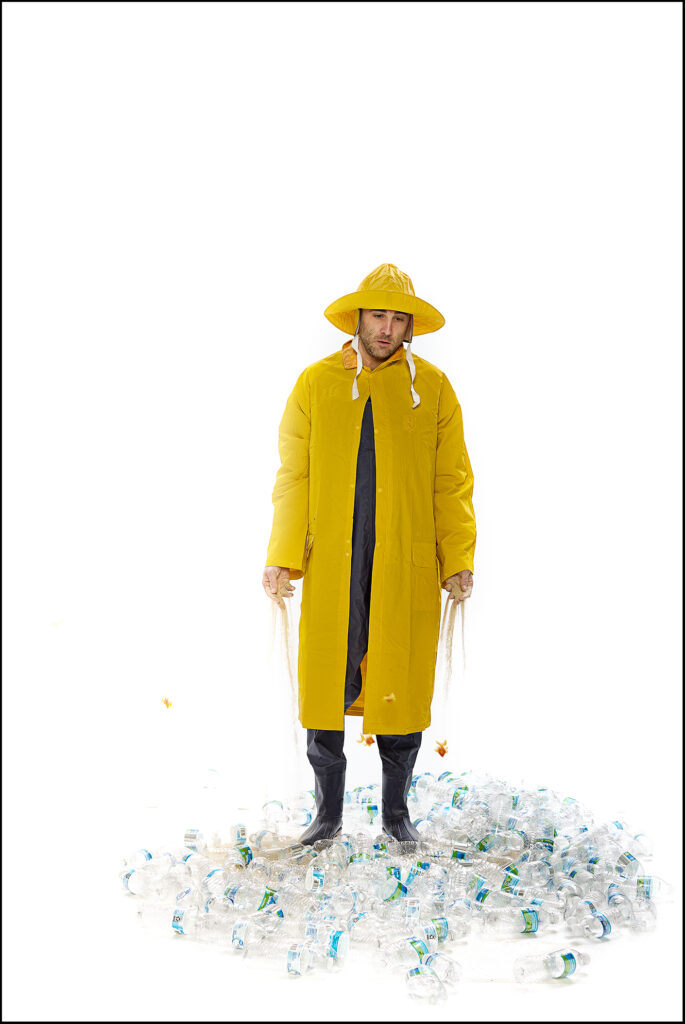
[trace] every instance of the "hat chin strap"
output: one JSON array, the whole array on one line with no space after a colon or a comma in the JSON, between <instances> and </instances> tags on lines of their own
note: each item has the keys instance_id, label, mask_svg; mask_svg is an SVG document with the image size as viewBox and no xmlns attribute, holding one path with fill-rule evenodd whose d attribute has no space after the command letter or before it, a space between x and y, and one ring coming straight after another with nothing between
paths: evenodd
<instances>
[{"instance_id":1,"label":"hat chin strap","mask_svg":"<svg viewBox=\"0 0 685 1024\"><path fill-rule=\"evenodd\" d=\"M410 324L410 335L407 343L406 356L410 371L410 391L412 396L413 402L412 408L416 408L420 403L420 397L413 387L416 373L415 366L411 350L411 345L413 334L413 315ZM357 379L362 369L363 365L361 354L359 349L361 313L359 313L356 331L351 344L357 356L357 368L352 387L352 400L359 398Z\"/></svg>"},{"instance_id":2,"label":"hat chin strap","mask_svg":"<svg viewBox=\"0 0 685 1024\"><path fill-rule=\"evenodd\" d=\"M351 344L357 355L357 367L352 389L352 399L354 400L359 397L357 379L362 369L363 364L361 354L359 350L360 334L361 310L358 315L358 320L354 338Z\"/></svg>"},{"instance_id":3,"label":"hat chin strap","mask_svg":"<svg viewBox=\"0 0 685 1024\"><path fill-rule=\"evenodd\" d=\"M406 356L410 371L410 389L413 401L412 408L416 408L420 403L420 397L413 387L416 373L415 366L411 350L411 345L413 337L413 317L412 315L410 325L410 335L407 343Z\"/></svg>"}]
</instances>

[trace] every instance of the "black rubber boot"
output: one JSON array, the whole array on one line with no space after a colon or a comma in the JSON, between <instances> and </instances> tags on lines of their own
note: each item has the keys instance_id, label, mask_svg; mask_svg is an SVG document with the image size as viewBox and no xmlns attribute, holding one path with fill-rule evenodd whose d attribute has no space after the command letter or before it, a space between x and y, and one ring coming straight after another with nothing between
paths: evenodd
<instances>
[{"instance_id":1,"label":"black rubber boot","mask_svg":"<svg viewBox=\"0 0 685 1024\"><path fill-rule=\"evenodd\" d=\"M299 842L305 845L312 845L319 840L331 839L341 832L342 826L345 789L345 770L326 774L315 773L315 794L317 815L305 832L299 838Z\"/></svg>"},{"instance_id":2,"label":"black rubber boot","mask_svg":"<svg viewBox=\"0 0 685 1024\"><path fill-rule=\"evenodd\" d=\"M407 807L407 798L412 779L412 773L400 776L388 775L384 770L382 776L382 823L384 831L399 841L406 842L416 842L420 840L420 836L410 819Z\"/></svg>"}]
</instances>

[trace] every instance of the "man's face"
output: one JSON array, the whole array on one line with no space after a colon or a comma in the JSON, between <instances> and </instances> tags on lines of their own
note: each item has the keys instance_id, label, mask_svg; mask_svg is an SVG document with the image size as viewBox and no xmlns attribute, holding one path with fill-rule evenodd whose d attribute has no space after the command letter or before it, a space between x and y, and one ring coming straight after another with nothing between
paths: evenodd
<instances>
[{"instance_id":1,"label":"man's face","mask_svg":"<svg viewBox=\"0 0 685 1024\"><path fill-rule=\"evenodd\" d=\"M361 321L359 330L363 360L366 365L374 368L389 358L399 348L408 332L411 315L393 310L380 310L362 309L361 314Z\"/></svg>"}]
</instances>

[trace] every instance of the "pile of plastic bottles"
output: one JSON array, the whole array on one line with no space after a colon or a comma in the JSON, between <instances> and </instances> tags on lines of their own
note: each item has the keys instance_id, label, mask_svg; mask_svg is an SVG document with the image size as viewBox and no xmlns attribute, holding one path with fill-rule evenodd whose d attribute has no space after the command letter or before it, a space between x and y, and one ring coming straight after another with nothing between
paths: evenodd
<instances>
[{"instance_id":1,"label":"pile of plastic bottles","mask_svg":"<svg viewBox=\"0 0 685 1024\"><path fill-rule=\"evenodd\" d=\"M258 829L249 835L245 824L233 824L223 836L188 829L180 847L170 850L138 850L121 863L121 879L126 890L138 903L138 913L146 925L181 936L214 943L236 954L274 958L288 973L303 976L314 970L343 968L352 949L360 947L384 969L403 972L410 995L434 1002L463 977L455 952L471 936L518 938L544 937L549 951L520 956L513 961L513 977L521 982L570 977L590 959L573 944L579 940L605 942L621 928L641 932L655 927L658 902L672 898L672 886L648 873L642 864L652 856L649 840L619 820L597 825L586 807L547 788L517 789L489 776L445 771L438 778L428 771L414 777L407 805L422 841L402 844L380 830L380 788L372 784L347 792L343 832L335 839L305 846L293 841L315 815L312 791L286 803L274 800L264 805Z\"/></svg>"}]
</instances>

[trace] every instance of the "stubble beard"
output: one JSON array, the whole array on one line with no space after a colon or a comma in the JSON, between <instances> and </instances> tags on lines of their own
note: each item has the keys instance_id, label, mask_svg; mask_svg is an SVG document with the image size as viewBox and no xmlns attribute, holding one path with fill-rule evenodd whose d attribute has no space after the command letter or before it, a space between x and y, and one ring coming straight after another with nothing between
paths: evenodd
<instances>
[{"instance_id":1,"label":"stubble beard","mask_svg":"<svg viewBox=\"0 0 685 1024\"><path fill-rule=\"evenodd\" d=\"M402 343L401 341L395 346L391 343L388 348L383 347L372 339L371 342L368 342L366 336L360 332L360 336L361 342L367 354L371 357L380 361L384 361L394 354ZM372 352L371 346L377 350Z\"/></svg>"}]
</instances>

